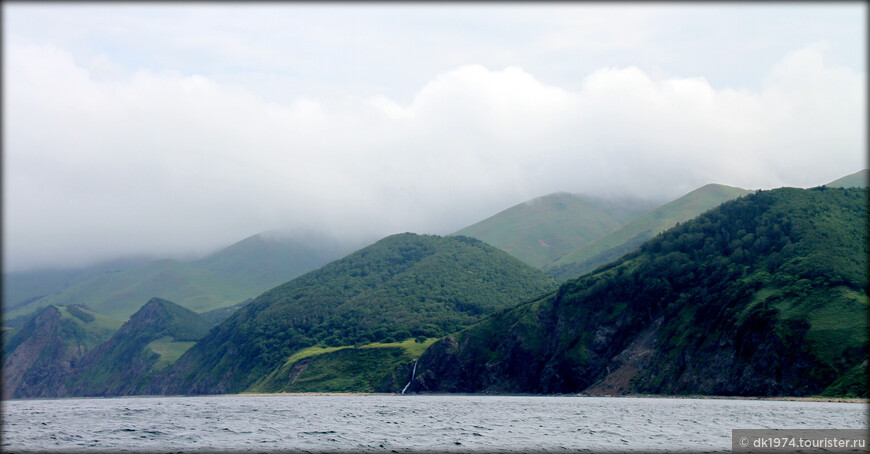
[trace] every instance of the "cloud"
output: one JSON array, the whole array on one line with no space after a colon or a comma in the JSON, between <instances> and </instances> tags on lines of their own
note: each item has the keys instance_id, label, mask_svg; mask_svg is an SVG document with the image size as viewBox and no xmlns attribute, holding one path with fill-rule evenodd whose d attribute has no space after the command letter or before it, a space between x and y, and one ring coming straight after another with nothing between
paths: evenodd
<instances>
[{"instance_id":1,"label":"cloud","mask_svg":"<svg viewBox=\"0 0 870 454\"><path fill-rule=\"evenodd\" d=\"M770 70L759 91L716 89L704 78L656 77L634 66L601 68L585 76L575 90L544 83L522 67L489 68L479 65L463 65L434 76L406 103L387 96L299 97L281 103L239 85L223 83L206 76L147 70L120 72L108 57L80 62L59 46L8 45L4 70L4 267L11 269L50 264L70 264L134 253L164 255L217 248L255 233L276 228L313 229L340 235L384 235L399 231L446 234L524 200L556 191L630 195L667 200L710 182L753 188L818 185L864 167L866 74L824 63L825 48L815 45L788 54ZM113 77L101 77L107 67Z\"/></svg>"}]
</instances>

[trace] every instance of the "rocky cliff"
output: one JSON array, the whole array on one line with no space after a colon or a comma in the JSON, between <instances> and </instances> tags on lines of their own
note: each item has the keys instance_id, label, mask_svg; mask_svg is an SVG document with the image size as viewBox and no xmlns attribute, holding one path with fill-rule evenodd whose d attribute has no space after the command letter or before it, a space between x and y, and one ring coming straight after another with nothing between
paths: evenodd
<instances>
[{"instance_id":1,"label":"rocky cliff","mask_svg":"<svg viewBox=\"0 0 870 454\"><path fill-rule=\"evenodd\" d=\"M418 391L475 392L708 394L765 396L831 393L866 395L867 319L867 189L800 189L782 188L742 197L661 234L633 253L589 275L567 282L555 293L495 314L474 326L435 343L421 356L412 389Z\"/></svg>"},{"instance_id":2,"label":"rocky cliff","mask_svg":"<svg viewBox=\"0 0 870 454\"><path fill-rule=\"evenodd\" d=\"M3 375L3 398L24 397L53 397L66 395L69 391L66 383L84 355L90 350L109 338L122 323L94 313L81 306L58 307L48 306L40 311L8 338L4 346Z\"/></svg>"}]
</instances>

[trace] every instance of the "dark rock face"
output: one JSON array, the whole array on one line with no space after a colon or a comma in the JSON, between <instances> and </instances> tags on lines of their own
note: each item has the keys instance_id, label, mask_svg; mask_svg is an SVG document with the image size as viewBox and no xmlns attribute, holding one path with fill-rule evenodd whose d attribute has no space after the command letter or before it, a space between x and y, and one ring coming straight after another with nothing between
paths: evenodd
<instances>
[{"instance_id":1,"label":"dark rock face","mask_svg":"<svg viewBox=\"0 0 870 454\"><path fill-rule=\"evenodd\" d=\"M86 350L85 340L79 335L70 321L62 319L60 311L54 307L48 307L40 312L24 325L18 335L9 340L14 346L4 358L3 369L3 398L40 397L53 397L65 395L67 391L65 383L71 372ZM68 334L62 338L62 333Z\"/></svg>"},{"instance_id":2,"label":"dark rock face","mask_svg":"<svg viewBox=\"0 0 870 454\"><path fill-rule=\"evenodd\" d=\"M165 337L169 340L193 342L208 331L208 324L192 311L165 300L153 298L114 333L104 327L95 327L88 324L95 321L92 313L70 306L65 309L69 314L65 317L59 308L50 306L38 313L13 336L5 346L3 373L4 398L87 396L108 396L146 393L160 355L146 347L149 343Z\"/></svg>"},{"instance_id":3,"label":"dark rock face","mask_svg":"<svg viewBox=\"0 0 870 454\"><path fill-rule=\"evenodd\" d=\"M136 313L107 341L84 356L69 383L69 394L77 396L110 396L140 394L145 393L154 374L153 368L161 356L146 347L150 342L166 337L176 341L196 341L208 331L208 324L197 314L174 303L158 298L153 298Z\"/></svg>"},{"instance_id":4,"label":"dark rock face","mask_svg":"<svg viewBox=\"0 0 870 454\"><path fill-rule=\"evenodd\" d=\"M707 342L707 338L677 350L664 349L659 335L663 318L638 326L618 323L599 326L591 331L584 357L572 355L572 346L582 342L572 324L546 318L549 311L543 309L537 313L541 328L533 335L509 330L489 345L471 330L441 340L430 347L419 360L417 376L410 390L417 392L583 393L587 395L616 395L637 393L760 396L797 396L818 394L837 377L812 377L812 371L821 365L803 350L805 331L795 330L788 345L771 329L774 319L763 319L731 333L709 333L717 342ZM574 344L560 345L560 339L573 338ZM529 341L533 336L544 340L536 345Z\"/></svg>"},{"instance_id":5,"label":"dark rock face","mask_svg":"<svg viewBox=\"0 0 870 454\"><path fill-rule=\"evenodd\" d=\"M801 396L845 392L866 397L867 387L861 373L867 354L867 190L801 190L786 188L760 193L728 203L668 232L614 263L563 285L556 293L493 315L476 325L433 344L420 359L412 391L617 394L636 393L759 396Z\"/></svg>"},{"instance_id":6,"label":"dark rock face","mask_svg":"<svg viewBox=\"0 0 870 454\"><path fill-rule=\"evenodd\" d=\"M640 376L636 384L637 391L659 394L696 394L758 396L801 396L818 394L837 377L831 375L824 377L813 377L813 370L820 367L820 363L805 351L807 326L793 326L785 341L774 329L776 313L759 314L739 330L733 333L711 332L710 337L720 339L715 342L698 342L687 346L677 356L658 351L653 357L648 371ZM669 379L656 381L649 379L659 376Z\"/></svg>"}]
</instances>

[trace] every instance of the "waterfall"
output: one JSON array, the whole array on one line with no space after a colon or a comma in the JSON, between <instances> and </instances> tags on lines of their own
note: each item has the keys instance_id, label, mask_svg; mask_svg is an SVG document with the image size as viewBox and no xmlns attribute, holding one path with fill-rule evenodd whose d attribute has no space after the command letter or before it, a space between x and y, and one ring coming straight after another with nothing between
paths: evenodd
<instances>
[{"instance_id":1,"label":"waterfall","mask_svg":"<svg viewBox=\"0 0 870 454\"><path fill-rule=\"evenodd\" d=\"M412 376L408 383L405 386L401 392L403 396L405 392L410 385L413 380L415 376L417 361L416 359L415 361L412 372Z\"/></svg>"}]
</instances>

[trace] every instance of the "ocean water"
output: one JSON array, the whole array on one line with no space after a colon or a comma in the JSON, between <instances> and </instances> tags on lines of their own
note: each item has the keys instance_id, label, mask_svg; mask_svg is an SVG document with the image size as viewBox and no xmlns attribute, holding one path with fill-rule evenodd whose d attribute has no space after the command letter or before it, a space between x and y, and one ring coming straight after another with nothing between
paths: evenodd
<instances>
[{"instance_id":1,"label":"ocean water","mask_svg":"<svg viewBox=\"0 0 870 454\"><path fill-rule=\"evenodd\" d=\"M2 402L2 452L267 452L682 452L731 452L731 429L867 429L868 411L866 404L785 401L548 396L441 395L373 395L243 396L159 397L15 400Z\"/></svg>"}]
</instances>

